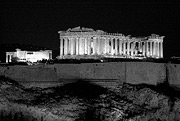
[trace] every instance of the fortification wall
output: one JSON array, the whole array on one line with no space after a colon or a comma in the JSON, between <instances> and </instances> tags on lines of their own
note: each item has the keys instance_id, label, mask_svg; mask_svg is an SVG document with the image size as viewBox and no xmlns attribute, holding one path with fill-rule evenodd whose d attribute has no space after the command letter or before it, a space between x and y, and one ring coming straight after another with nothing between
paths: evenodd
<instances>
[{"instance_id":1,"label":"fortification wall","mask_svg":"<svg viewBox=\"0 0 180 121\"><path fill-rule=\"evenodd\" d=\"M112 87L116 86L125 82L133 84L138 84L142 83L156 85L157 83L161 83L167 80L169 81L170 85L180 85L180 65L178 64L166 64L162 63L142 62L112 62L108 63L94 63L72 64L59 64L49 65L27 66L20 66L20 65L4 67L0 67L0 74L15 80L24 85L28 87L35 86L46 87L47 85L50 86L60 85L73 82L76 81L80 79L85 81L89 81L89 82L98 84L102 86L108 86Z\"/></svg>"}]
</instances>

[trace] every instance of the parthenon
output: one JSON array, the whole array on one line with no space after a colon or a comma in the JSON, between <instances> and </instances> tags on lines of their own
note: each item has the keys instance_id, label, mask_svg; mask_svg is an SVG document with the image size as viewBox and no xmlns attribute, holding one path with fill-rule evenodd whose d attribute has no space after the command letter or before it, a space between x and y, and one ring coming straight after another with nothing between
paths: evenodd
<instances>
[{"instance_id":1,"label":"parthenon","mask_svg":"<svg viewBox=\"0 0 180 121\"><path fill-rule=\"evenodd\" d=\"M155 34L151 34L151 36L145 37L131 37L130 35L126 36L122 34L118 33L108 33L101 30L96 30L96 31L90 28L78 27L74 27L76 28L69 28L68 30L64 31L60 31L58 32L60 36L60 54L59 58L61 59L70 58L76 58L81 57L88 58L86 57L92 58L96 56L104 57L123 58L163 58L163 40L164 36L160 36Z\"/></svg>"}]
</instances>

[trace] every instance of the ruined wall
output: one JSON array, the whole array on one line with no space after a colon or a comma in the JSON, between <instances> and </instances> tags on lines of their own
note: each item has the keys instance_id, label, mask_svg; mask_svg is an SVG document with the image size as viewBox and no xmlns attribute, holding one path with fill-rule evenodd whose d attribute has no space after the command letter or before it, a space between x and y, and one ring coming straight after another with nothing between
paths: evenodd
<instances>
[{"instance_id":1,"label":"ruined wall","mask_svg":"<svg viewBox=\"0 0 180 121\"><path fill-rule=\"evenodd\" d=\"M4 75L13 79L21 83L21 84L30 86L37 85L56 85L70 83L76 81L80 79L105 86L114 86L120 84L124 82L135 84L138 84L143 83L156 85L157 83L161 83L165 81L167 76L170 84L175 85L180 84L180 65L176 64L165 64L161 63L143 62L112 62L108 63L94 63L72 64L59 64L49 65L27 66L19 66L21 65L5 67L0 67L0 75ZM168 70L168 76L167 74L166 76L167 72Z\"/></svg>"}]
</instances>

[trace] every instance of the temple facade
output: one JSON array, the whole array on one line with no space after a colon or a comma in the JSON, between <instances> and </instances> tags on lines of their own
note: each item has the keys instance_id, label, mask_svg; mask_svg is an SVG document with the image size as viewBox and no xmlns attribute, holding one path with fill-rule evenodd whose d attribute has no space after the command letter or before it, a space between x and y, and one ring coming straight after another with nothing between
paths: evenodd
<instances>
[{"instance_id":1,"label":"temple facade","mask_svg":"<svg viewBox=\"0 0 180 121\"><path fill-rule=\"evenodd\" d=\"M59 31L60 43L60 53L59 57L60 59L73 58L91 58L98 57L129 58L163 58L163 40L164 36L160 36L155 34L151 34L151 36L145 37L131 37L130 35L126 36L122 34L118 33L108 33L101 30L96 30L96 31L90 28L78 27L74 27L76 28L69 29L65 31Z\"/></svg>"},{"instance_id":2,"label":"temple facade","mask_svg":"<svg viewBox=\"0 0 180 121\"><path fill-rule=\"evenodd\" d=\"M12 62L13 58L17 58L17 61L20 62L35 62L40 61L44 59L45 59L47 60L52 59L52 50L48 50L32 51L25 51L27 50L16 49L16 51L14 52L6 52L6 63Z\"/></svg>"}]
</instances>

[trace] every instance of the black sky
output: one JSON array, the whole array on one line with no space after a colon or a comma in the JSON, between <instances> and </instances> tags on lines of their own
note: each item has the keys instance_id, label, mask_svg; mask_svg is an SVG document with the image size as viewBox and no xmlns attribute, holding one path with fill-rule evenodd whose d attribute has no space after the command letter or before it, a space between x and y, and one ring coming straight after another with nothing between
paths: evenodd
<instances>
[{"instance_id":1,"label":"black sky","mask_svg":"<svg viewBox=\"0 0 180 121\"><path fill-rule=\"evenodd\" d=\"M85 2L61 1L54 1L36 1L32 2L22 1L17 2L0 1L0 29L1 43L14 43L31 44L43 46L55 50L59 50L59 36L57 32L60 30L65 30L69 28L73 28L78 26L91 28L103 30L109 32L117 32L122 33L126 35L137 36L148 36L153 33L163 36L165 36L164 41L164 57L176 56L180 56L180 41L179 37L180 33L179 29L180 27L180 2L173 1L169 2L136 1L132 2L128 1L110 2L105 1L99 2L91 2L83 1Z\"/></svg>"}]
</instances>

